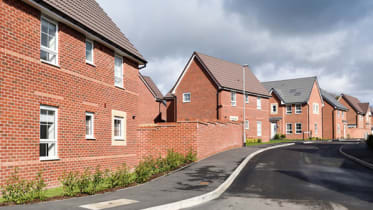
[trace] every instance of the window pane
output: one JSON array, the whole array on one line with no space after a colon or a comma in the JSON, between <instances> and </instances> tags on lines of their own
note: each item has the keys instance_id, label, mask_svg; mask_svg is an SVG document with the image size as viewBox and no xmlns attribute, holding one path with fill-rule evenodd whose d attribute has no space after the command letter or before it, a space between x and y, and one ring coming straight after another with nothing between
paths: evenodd
<instances>
[{"instance_id":1,"label":"window pane","mask_svg":"<svg viewBox=\"0 0 373 210\"><path fill-rule=\"evenodd\" d=\"M40 143L40 157L47 157L48 155L48 151L47 147L48 149L48 144L46 143Z\"/></svg>"},{"instance_id":2,"label":"window pane","mask_svg":"<svg viewBox=\"0 0 373 210\"><path fill-rule=\"evenodd\" d=\"M90 41L86 41L86 59L87 61L91 61L92 63L93 59L93 54L92 50L93 52L93 47L91 42Z\"/></svg>"},{"instance_id":3,"label":"window pane","mask_svg":"<svg viewBox=\"0 0 373 210\"><path fill-rule=\"evenodd\" d=\"M48 33L48 23L44 20L42 20L41 23L41 28L42 32L47 33Z\"/></svg>"},{"instance_id":4,"label":"window pane","mask_svg":"<svg viewBox=\"0 0 373 210\"><path fill-rule=\"evenodd\" d=\"M47 135L48 129L48 128L47 124L44 124L40 123L40 139L48 139L48 133Z\"/></svg>"},{"instance_id":5,"label":"window pane","mask_svg":"<svg viewBox=\"0 0 373 210\"><path fill-rule=\"evenodd\" d=\"M49 36L48 41L48 47L53 50L55 51L56 49L56 36Z\"/></svg>"},{"instance_id":6,"label":"window pane","mask_svg":"<svg viewBox=\"0 0 373 210\"><path fill-rule=\"evenodd\" d=\"M88 136L92 136L93 126L92 116L90 115L86 115L86 135Z\"/></svg>"},{"instance_id":7,"label":"window pane","mask_svg":"<svg viewBox=\"0 0 373 210\"><path fill-rule=\"evenodd\" d=\"M42 33L41 36L41 45L45 47L48 47L48 35L44 33Z\"/></svg>"},{"instance_id":8,"label":"window pane","mask_svg":"<svg viewBox=\"0 0 373 210\"><path fill-rule=\"evenodd\" d=\"M114 122L114 136L117 137L121 137L121 120L117 119L115 119Z\"/></svg>"}]
</instances>

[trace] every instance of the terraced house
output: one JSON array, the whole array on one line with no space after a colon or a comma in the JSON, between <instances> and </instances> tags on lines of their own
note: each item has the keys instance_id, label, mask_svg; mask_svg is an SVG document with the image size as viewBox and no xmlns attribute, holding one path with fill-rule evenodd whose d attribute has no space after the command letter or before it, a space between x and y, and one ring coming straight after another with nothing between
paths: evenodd
<instances>
[{"instance_id":1,"label":"terraced house","mask_svg":"<svg viewBox=\"0 0 373 210\"><path fill-rule=\"evenodd\" d=\"M305 139L312 137L322 138L323 131L322 120L322 108L324 104L318 82L316 77L309 77L303 78L275 81L265 82L262 83L267 89L272 96L269 103L271 128L271 137L273 138L277 134L286 135L286 138L291 139Z\"/></svg>"},{"instance_id":2,"label":"terraced house","mask_svg":"<svg viewBox=\"0 0 373 210\"><path fill-rule=\"evenodd\" d=\"M169 122L182 121L192 121L196 120L207 121L230 121L244 123L245 132L247 137L258 138L266 141L269 140L269 95L267 91L252 72L247 67L200 53L194 52L188 62L175 84L165 98L168 102L167 111L167 119ZM243 78L245 78L245 91L243 91ZM245 77L243 77L243 67L245 72Z\"/></svg>"},{"instance_id":3,"label":"terraced house","mask_svg":"<svg viewBox=\"0 0 373 210\"><path fill-rule=\"evenodd\" d=\"M348 129L347 134L349 138L366 138L366 137L371 131L371 112L370 108L369 103L361 103L359 99L355 97L345 94L341 94L341 95L338 99L338 101L346 107L348 108L347 115L347 123Z\"/></svg>"},{"instance_id":4,"label":"terraced house","mask_svg":"<svg viewBox=\"0 0 373 210\"><path fill-rule=\"evenodd\" d=\"M114 168L125 162L131 166L138 162L138 147L136 130L138 123L138 103L141 93L138 88L145 83L140 79L139 71L147 62L95 1L71 0L0 0L0 118L0 184L3 184L15 167L19 168L20 175L24 178L32 178L39 170L43 170L48 184L53 185L58 183L57 179L64 170L75 170L99 165ZM158 102L152 97L153 102L158 110Z\"/></svg>"},{"instance_id":5,"label":"terraced house","mask_svg":"<svg viewBox=\"0 0 373 210\"><path fill-rule=\"evenodd\" d=\"M323 116L323 138L328 139L342 139L347 138L347 113L348 109L342 104L337 101L337 96L334 95L324 90L321 90L322 96L324 100L324 106L322 110Z\"/></svg>"}]
</instances>

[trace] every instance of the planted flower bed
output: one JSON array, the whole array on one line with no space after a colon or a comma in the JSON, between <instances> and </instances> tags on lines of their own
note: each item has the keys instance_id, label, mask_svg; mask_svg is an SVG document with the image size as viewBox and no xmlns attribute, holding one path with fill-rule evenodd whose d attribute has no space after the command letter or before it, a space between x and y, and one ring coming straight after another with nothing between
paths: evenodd
<instances>
[{"instance_id":1,"label":"planted flower bed","mask_svg":"<svg viewBox=\"0 0 373 210\"><path fill-rule=\"evenodd\" d=\"M143 183L160 176L185 165L196 161L196 154L191 151L185 156L176 152L169 150L165 158L160 157L156 158L149 157L139 163L132 173L125 163L120 167L115 170L111 170L107 169L103 170L98 165L94 171L87 167L83 172L74 171L66 172L60 177L60 180L62 187L56 189L53 194L51 189L45 189L46 186L41 171L34 180L21 180L16 169L5 185L1 187L2 197L0 201L0 205L22 204L26 203L67 198L68 197L91 195L119 189L135 185L139 183Z\"/></svg>"}]
</instances>

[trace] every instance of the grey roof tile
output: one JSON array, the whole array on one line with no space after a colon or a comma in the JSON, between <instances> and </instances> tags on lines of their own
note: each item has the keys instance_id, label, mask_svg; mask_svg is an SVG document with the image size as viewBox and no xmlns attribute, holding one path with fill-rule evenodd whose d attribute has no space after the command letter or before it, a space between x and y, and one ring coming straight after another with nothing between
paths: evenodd
<instances>
[{"instance_id":1,"label":"grey roof tile","mask_svg":"<svg viewBox=\"0 0 373 210\"><path fill-rule=\"evenodd\" d=\"M335 107L340 110L347 111L348 109L343 105L337 101L336 96L322 89L321 92L322 96L324 100L325 101L334 107Z\"/></svg>"},{"instance_id":2,"label":"grey roof tile","mask_svg":"<svg viewBox=\"0 0 373 210\"><path fill-rule=\"evenodd\" d=\"M317 77L308 77L304 78L301 78L285 80L262 82L263 86L269 91L273 89L286 104L303 103L304 103L308 102L313 86L317 79Z\"/></svg>"}]
</instances>

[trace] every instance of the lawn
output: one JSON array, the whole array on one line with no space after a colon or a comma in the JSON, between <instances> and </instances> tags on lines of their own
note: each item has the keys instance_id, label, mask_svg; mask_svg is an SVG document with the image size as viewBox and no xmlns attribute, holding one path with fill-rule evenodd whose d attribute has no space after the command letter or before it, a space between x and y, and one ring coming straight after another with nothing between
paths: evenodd
<instances>
[{"instance_id":1,"label":"lawn","mask_svg":"<svg viewBox=\"0 0 373 210\"><path fill-rule=\"evenodd\" d=\"M269 142L253 143L249 143L245 145L248 146L252 146L266 144L271 144L282 143L286 143L298 141L304 141L302 140L295 140L284 139L280 140L270 140Z\"/></svg>"}]
</instances>

